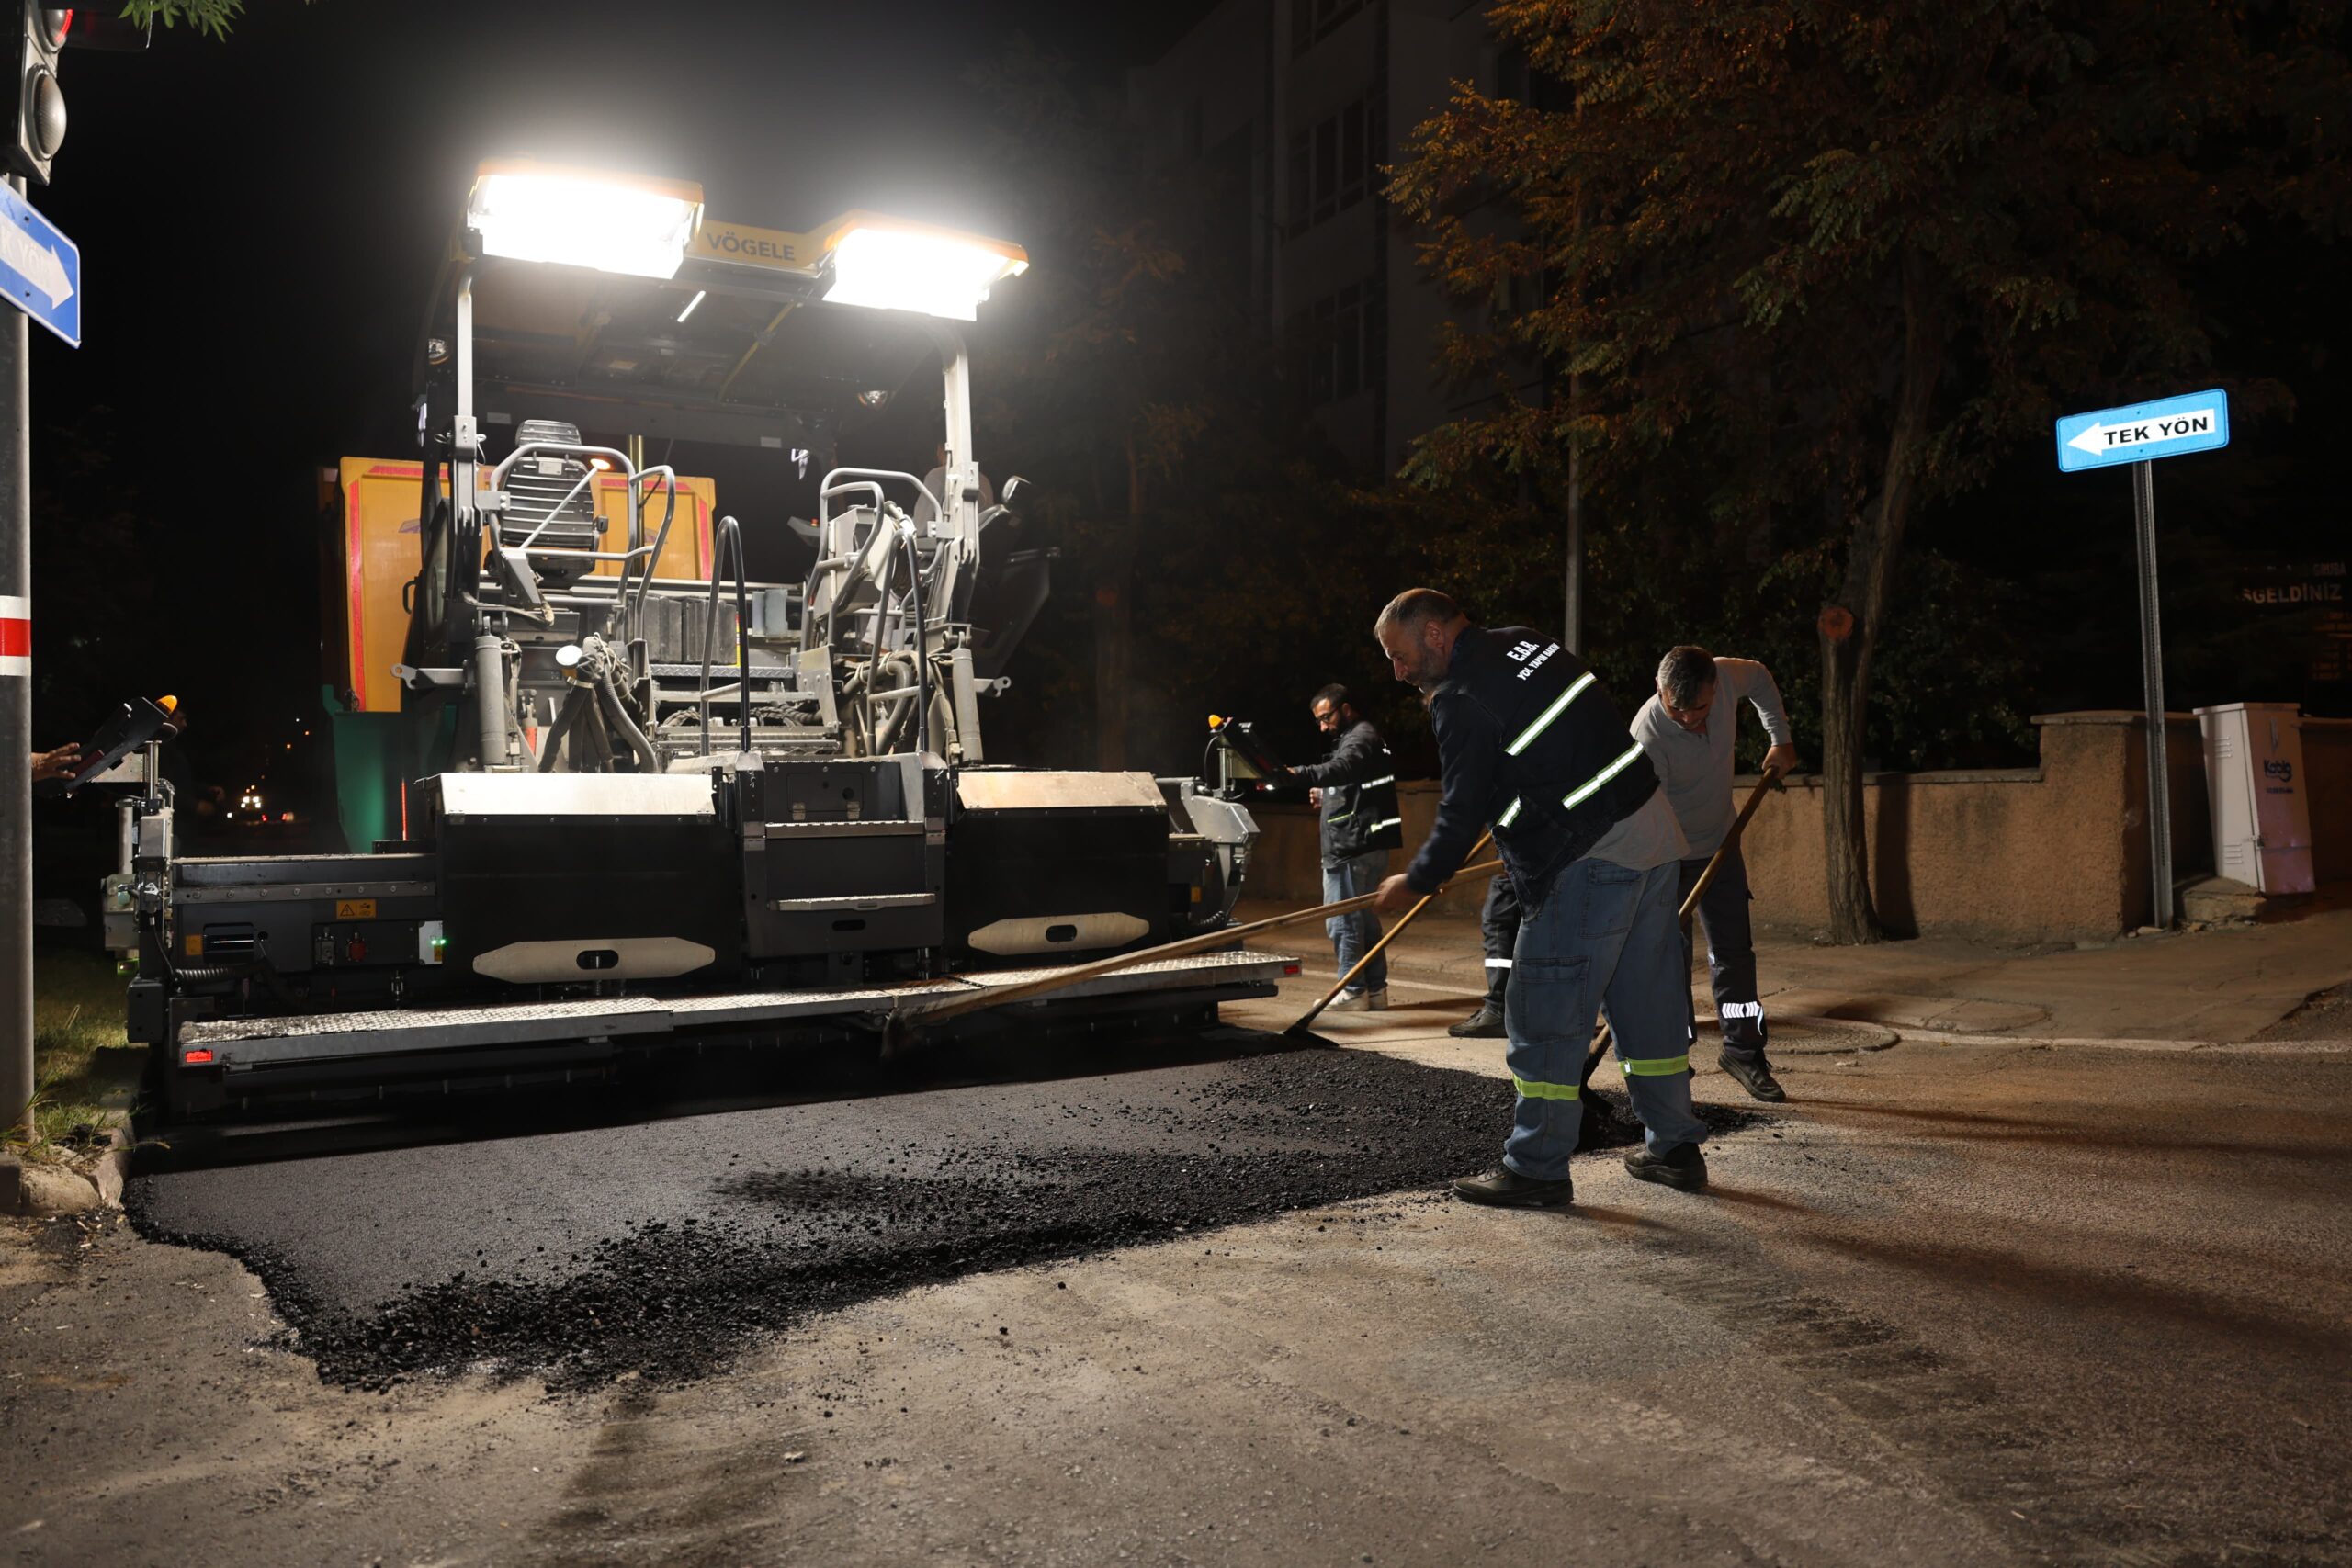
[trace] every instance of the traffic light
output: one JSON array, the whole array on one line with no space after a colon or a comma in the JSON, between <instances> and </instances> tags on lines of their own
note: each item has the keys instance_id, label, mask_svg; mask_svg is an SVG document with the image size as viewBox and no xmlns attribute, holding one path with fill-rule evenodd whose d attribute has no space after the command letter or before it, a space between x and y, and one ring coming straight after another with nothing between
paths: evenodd
<instances>
[{"instance_id":1,"label":"traffic light","mask_svg":"<svg viewBox=\"0 0 2352 1568\"><path fill-rule=\"evenodd\" d=\"M131 21L92 7L55 7L21 0L14 136L6 148L9 171L45 184L66 131L66 106L57 73L60 50L69 47L121 51L144 51L150 42L150 23Z\"/></svg>"},{"instance_id":2,"label":"traffic light","mask_svg":"<svg viewBox=\"0 0 2352 1568\"><path fill-rule=\"evenodd\" d=\"M74 19L74 9L45 6L22 0L17 77L17 87L14 134L6 151L10 170L27 178L48 184L51 164L62 144L66 131L66 107L56 75L57 60Z\"/></svg>"}]
</instances>

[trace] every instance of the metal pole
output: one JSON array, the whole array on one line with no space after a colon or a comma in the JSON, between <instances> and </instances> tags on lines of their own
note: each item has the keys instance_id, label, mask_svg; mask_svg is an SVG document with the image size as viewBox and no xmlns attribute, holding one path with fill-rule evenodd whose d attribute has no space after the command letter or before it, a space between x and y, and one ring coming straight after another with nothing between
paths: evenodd
<instances>
[{"instance_id":1,"label":"metal pole","mask_svg":"<svg viewBox=\"0 0 2352 1568\"><path fill-rule=\"evenodd\" d=\"M2167 760L2167 739L2151 461L2132 464L2145 706L2153 925L2168 930L2174 919L2174 893Z\"/></svg>"},{"instance_id":2,"label":"metal pole","mask_svg":"<svg viewBox=\"0 0 2352 1568\"><path fill-rule=\"evenodd\" d=\"M30 1106L35 1089L32 975L31 734L29 501L29 431L28 320L20 310L5 309L0 322L0 623L23 622L21 651L0 654L0 1119L21 1122L29 1137L33 1128ZM16 639L0 637L0 647L12 646Z\"/></svg>"},{"instance_id":3,"label":"metal pole","mask_svg":"<svg viewBox=\"0 0 2352 1568\"><path fill-rule=\"evenodd\" d=\"M1564 638L1563 645L1569 652L1582 658L1584 651L1581 631L1581 583L1583 558L1580 452L1572 440L1567 453ZM1568 399L1572 422L1577 405L1580 377L1572 374L1569 378Z\"/></svg>"}]
</instances>

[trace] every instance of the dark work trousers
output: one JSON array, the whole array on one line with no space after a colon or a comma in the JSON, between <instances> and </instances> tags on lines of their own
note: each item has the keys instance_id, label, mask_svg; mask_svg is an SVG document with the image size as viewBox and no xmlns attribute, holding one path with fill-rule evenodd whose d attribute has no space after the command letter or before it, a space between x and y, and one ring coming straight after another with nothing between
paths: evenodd
<instances>
[{"instance_id":1,"label":"dark work trousers","mask_svg":"<svg viewBox=\"0 0 2352 1568\"><path fill-rule=\"evenodd\" d=\"M1499 1013L1504 1008L1506 988L1510 976L1521 921L1521 908L1514 886L1507 874L1498 873L1492 877L1481 912L1487 1001Z\"/></svg>"},{"instance_id":2,"label":"dark work trousers","mask_svg":"<svg viewBox=\"0 0 2352 1568\"><path fill-rule=\"evenodd\" d=\"M1726 1052L1745 1058L1761 1059L1767 1042L1766 1022L1758 997L1749 909L1752 896L1740 851L1736 844L1723 855L1723 862L1694 912L1706 932L1710 976ZM1708 863L1705 857L1680 861L1678 900L1686 900ZM1684 939L1685 974L1690 964L1690 938L1687 928Z\"/></svg>"}]
</instances>

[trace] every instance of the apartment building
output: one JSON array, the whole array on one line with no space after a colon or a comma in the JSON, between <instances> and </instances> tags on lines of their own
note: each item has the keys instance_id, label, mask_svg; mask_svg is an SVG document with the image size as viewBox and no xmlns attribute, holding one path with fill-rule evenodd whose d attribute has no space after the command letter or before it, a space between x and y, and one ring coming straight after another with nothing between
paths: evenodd
<instances>
[{"instance_id":1,"label":"apartment building","mask_svg":"<svg viewBox=\"0 0 2352 1568\"><path fill-rule=\"evenodd\" d=\"M1234 220L1217 242L1235 254L1204 260L1247 270L1251 300L1334 446L1365 474L1394 472L1415 436L1450 417L1466 400L1441 384L1431 367L1440 323L1464 310L1420 274L1413 243L1379 197L1382 165L1393 163L1413 128L1442 106L1459 80L1488 92L1523 90L1524 69L1493 41L1479 0L1226 0L1160 59L1129 76L1130 107L1162 155L1210 164L1236 192Z\"/></svg>"}]
</instances>

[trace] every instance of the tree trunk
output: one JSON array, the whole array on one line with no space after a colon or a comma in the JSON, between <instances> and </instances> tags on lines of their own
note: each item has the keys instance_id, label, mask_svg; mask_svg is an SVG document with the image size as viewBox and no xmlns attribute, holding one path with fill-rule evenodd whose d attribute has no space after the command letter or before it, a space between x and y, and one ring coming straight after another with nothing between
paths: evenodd
<instances>
[{"instance_id":1,"label":"tree trunk","mask_svg":"<svg viewBox=\"0 0 2352 1568\"><path fill-rule=\"evenodd\" d=\"M1823 679L1823 819L1831 941L1842 944L1872 943L1885 939L1871 892L1869 850L1862 789L1862 766L1871 660L1879 630L1889 610L1892 584L1912 503L1944 346L1942 323L1923 264L1914 254L1905 259L1904 273L1905 344L1901 384L1875 502L1857 509L1851 520L1849 552L1838 601L1825 608L1819 621Z\"/></svg>"},{"instance_id":2,"label":"tree trunk","mask_svg":"<svg viewBox=\"0 0 2352 1568\"><path fill-rule=\"evenodd\" d=\"M1097 562L1093 583L1097 739L1096 765L1104 770L1123 770L1127 766L1129 701L1131 690L1132 581L1136 542L1140 536L1143 496L1141 466L1132 435L1126 444L1127 512L1125 526L1115 530Z\"/></svg>"}]
</instances>

